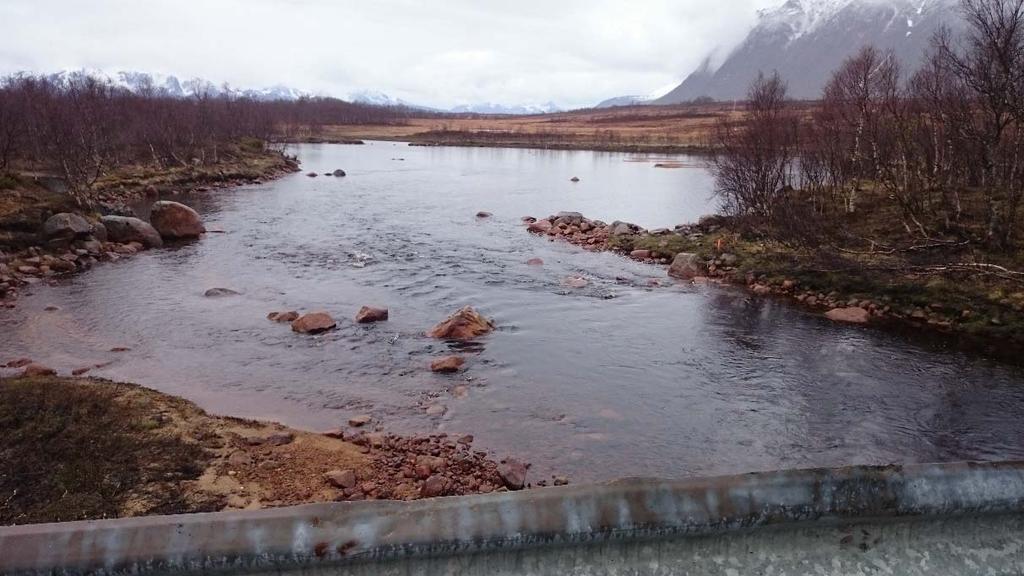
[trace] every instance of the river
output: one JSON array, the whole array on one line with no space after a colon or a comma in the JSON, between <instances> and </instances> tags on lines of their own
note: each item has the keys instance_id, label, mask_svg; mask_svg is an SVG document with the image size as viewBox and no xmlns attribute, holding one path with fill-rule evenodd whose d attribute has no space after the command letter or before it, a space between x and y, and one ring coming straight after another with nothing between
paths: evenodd
<instances>
[{"instance_id":1,"label":"river","mask_svg":"<svg viewBox=\"0 0 1024 576\"><path fill-rule=\"evenodd\" d=\"M83 365L111 362L93 375L138 383L196 401L214 413L275 420L312 431L336 427L355 414L370 413L390 432L474 434L476 448L532 462L531 480L559 472L580 483L634 476L676 477L811 466L975 460L1024 459L1024 372L1019 368L946 348L943 344L867 328L833 324L813 313L736 289L678 284L650 287L650 278L666 279L665 270L605 253L594 253L527 234L519 218L572 210L603 220L627 220L649 228L670 227L712 212L711 177L698 158L672 157L682 169L654 168L655 159L614 153L463 148L423 148L373 141L364 146L306 145L294 147L306 171L347 170L347 178L289 176L265 184L177 199L197 207L213 232L201 240L106 264L55 285L38 285L12 310L0 310L0 349L5 357L28 356L66 372ZM429 361L452 350L422 333L465 304L495 320L499 330L467 348L468 370L455 377L431 374ZM313 338L266 320L267 312L328 310L340 321L338 331ZM389 323L356 326L351 319L362 304L389 307ZM204 291L217 286L238 290L238 297L205 298ZM589 286L575 290L561 286L566 276L588 277ZM525 264L537 256L546 262L541 268Z\"/></svg>"}]
</instances>

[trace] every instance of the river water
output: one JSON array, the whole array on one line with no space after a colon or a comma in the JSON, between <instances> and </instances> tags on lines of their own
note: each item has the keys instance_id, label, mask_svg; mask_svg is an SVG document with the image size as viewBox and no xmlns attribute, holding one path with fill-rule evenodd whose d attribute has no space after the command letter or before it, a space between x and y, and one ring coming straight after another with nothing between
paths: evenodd
<instances>
[{"instance_id":1,"label":"river water","mask_svg":"<svg viewBox=\"0 0 1024 576\"><path fill-rule=\"evenodd\" d=\"M0 355L28 356L62 370L111 362L92 374L141 384L196 401L214 413L276 420L313 431L338 426L353 414L370 413L391 432L474 434L476 448L532 462L531 479L565 473L578 482L634 476L674 477L810 466L1024 458L1024 374L1021 369L878 330L832 324L815 314L735 289L677 284L649 287L650 278L666 279L665 270L608 254L595 254L526 234L519 218L572 209L606 221L622 219L651 228L673 226L712 211L710 175L698 159L673 157L683 169L654 169L655 159L612 153L413 147L376 141L365 146L306 145L295 148L305 171L347 170L348 178L292 176L264 184L181 199L200 210L212 232L201 240L107 264L53 286L37 286L12 310L0 310ZM456 377L433 375L427 367L431 359L451 352L449 345L422 336L432 325L466 304L494 319L499 329L468 349L468 371ZM318 337L302 336L266 319L268 311L329 311L341 322L337 331ZM391 321L366 327L350 320L362 304L390 307ZM212 299L202 295L213 286L238 290L241 296ZM590 279L586 289L566 289L561 281L576 274ZM525 265L536 256L546 261L542 268ZM481 209L495 214L487 220L474 217Z\"/></svg>"}]
</instances>

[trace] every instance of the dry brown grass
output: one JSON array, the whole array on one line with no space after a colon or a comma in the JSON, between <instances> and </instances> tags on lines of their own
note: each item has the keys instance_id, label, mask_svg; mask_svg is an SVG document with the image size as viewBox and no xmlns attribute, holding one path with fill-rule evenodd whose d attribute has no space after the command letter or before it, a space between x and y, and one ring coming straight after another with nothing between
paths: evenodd
<instances>
[{"instance_id":1,"label":"dry brown grass","mask_svg":"<svg viewBox=\"0 0 1024 576\"><path fill-rule=\"evenodd\" d=\"M350 125L325 127L321 136L328 139L396 140L425 144L529 147L625 150L647 149L654 150L694 150L707 148L714 128L720 120L741 121L744 115L741 105L716 103L699 105L622 107L530 116L468 116L412 119L401 125Z\"/></svg>"}]
</instances>

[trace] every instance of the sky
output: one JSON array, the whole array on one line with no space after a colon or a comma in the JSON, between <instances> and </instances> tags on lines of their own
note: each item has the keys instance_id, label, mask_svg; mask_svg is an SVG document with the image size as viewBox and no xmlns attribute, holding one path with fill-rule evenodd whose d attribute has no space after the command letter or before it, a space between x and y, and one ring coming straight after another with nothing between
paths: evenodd
<instances>
[{"instance_id":1,"label":"sky","mask_svg":"<svg viewBox=\"0 0 1024 576\"><path fill-rule=\"evenodd\" d=\"M712 52L721 54L739 42L752 25L758 9L781 4L781 0L441 0L430 2L413 0L0 0L0 75L23 71L43 73L68 69L127 70L176 75L181 80L196 77L245 89L284 85L317 94L344 97L361 90L378 91L414 104L444 108L465 104L535 105L552 102L564 108L586 107L613 96L668 92Z\"/></svg>"}]
</instances>

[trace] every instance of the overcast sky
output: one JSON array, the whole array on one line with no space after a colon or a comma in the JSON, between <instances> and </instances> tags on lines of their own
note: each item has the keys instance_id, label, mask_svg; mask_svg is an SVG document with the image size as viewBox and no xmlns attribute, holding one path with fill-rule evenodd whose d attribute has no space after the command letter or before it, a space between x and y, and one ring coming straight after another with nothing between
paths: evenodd
<instances>
[{"instance_id":1,"label":"overcast sky","mask_svg":"<svg viewBox=\"0 0 1024 576\"><path fill-rule=\"evenodd\" d=\"M182 79L198 77L243 88L281 84L313 92L343 97L357 90L375 90L421 105L444 107L467 103L538 104L553 101L563 107L589 106L607 97L665 91L683 79L711 49L733 46L751 26L758 8L781 4L781 0L443 0L430 3L411 0L0 0L0 74L21 71L47 72L69 69L133 70L172 74Z\"/></svg>"}]
</instances>

